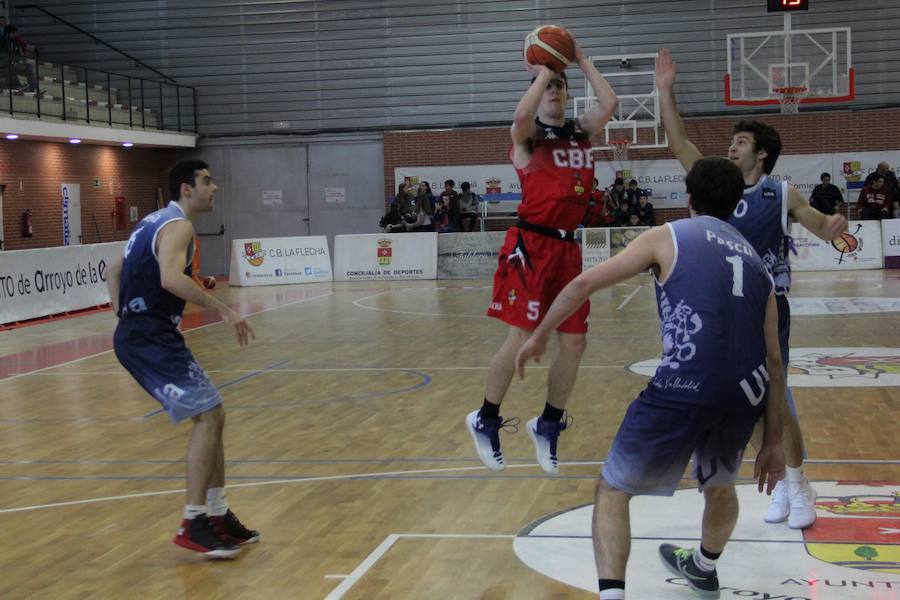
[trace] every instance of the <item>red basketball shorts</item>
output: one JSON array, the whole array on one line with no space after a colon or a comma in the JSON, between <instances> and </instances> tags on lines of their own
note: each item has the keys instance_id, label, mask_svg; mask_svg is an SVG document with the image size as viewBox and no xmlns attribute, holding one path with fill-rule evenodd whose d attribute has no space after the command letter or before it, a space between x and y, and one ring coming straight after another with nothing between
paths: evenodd
<instances>
[{"instance_id":1,"label":"red basketball shorts","mask_svg":"<svg viewBox=\"0 0 900 600\"><path fill-rule=\"evenodd\" d=\"M494 276L492 301L487 314L514 326L531 331L536 328L561 290L582 271L582 260L580 247L575 243L512 227L507 232L504 244L500 251L498 268ZM557 328L559 332L577 334L586 333L590 305L588 300Z\"/></svg>"}]
</instances>

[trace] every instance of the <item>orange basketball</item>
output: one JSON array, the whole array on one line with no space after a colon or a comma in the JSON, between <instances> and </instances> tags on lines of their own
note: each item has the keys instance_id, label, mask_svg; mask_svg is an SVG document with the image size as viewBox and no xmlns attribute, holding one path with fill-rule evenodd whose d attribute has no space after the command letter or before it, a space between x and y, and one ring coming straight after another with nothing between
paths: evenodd
<instances>
[{"instance_id":1,"label":"orange basketball","mask_svg":"<svg viewBox=\"0 0 900 600\"><path fill-rule=\"evenodd\" d=\"M575 57L575 42L570 33L563 27L552 25L544 25L536 28L526 36L524 47L524 58L527 63L545 65L558 73L562 72Z\"/></svg>"}]
</instances>

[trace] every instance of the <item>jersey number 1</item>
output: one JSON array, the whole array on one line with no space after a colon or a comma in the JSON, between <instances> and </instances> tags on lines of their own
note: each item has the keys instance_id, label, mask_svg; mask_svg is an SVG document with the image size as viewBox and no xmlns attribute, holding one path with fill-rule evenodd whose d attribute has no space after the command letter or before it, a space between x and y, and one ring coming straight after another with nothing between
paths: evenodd
<instances>
[{"instance_id":1,"label":"jersey number 1","mask_svg":"<svg viewBox=\"0 0 900 600\"><path fill-rule=\"evenodd\" d=\"M740 256L734 255L726 258L726 261L732 265L733 275L733 280L732 295L739 297L743 297L743 262Z\"/></svg>"}]
</instances>

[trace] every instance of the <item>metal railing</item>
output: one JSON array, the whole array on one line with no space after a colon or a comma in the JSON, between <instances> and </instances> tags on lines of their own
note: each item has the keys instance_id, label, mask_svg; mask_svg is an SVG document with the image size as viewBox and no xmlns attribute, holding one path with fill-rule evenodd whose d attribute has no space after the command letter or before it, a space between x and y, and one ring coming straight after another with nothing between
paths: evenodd
<instances>
[{"instance_id":1,"label":"metal railing","mask_svg":"<svg viewBox=\"0 0 900 600\"><path fill-rule=\"evenodd\" d=\"M56 119L68 122L79 122L160 130L197 132L196 88L175 83L92 69L71 64L42 62L36 49L33 58L6 52L5 78L0 93L8 94L8 106L0 108L12 116L17 114Z\"/></svg>"},{"instance_id":2,"label":"metal railing","mask_svg":"<svg viewBox=\"0 0 900 600\"><path fill-rule=\"evenodd\" d=\"M151 71L159 76L162 80L172 84L177 84L176 80L170 76L145 63L139 59L97 37L89 32L81 28L62 17L51 12L40 6L32 4L25 4L27 5L15 6L15 9L20 11L33 10L39 12L52 19L54 23L60 23L73 30L89 38L97 44L101 45L133 62L136 65Z\"/></svg>"}]
</instances>

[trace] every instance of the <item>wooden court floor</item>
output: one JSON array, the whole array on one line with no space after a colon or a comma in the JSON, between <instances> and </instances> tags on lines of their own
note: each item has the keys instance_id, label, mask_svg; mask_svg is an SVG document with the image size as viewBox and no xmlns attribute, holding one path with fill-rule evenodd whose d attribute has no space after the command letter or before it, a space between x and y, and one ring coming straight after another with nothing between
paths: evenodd
<instances>
[{"instance_id":1,"label":"wooden court floor","mask_svg":"<svg viewBox=\"0 0 900 600\"><path fill-rule=\"evenodd\" d=\"M594 296L588 347L569 408L575 422L560 440L561 476L547 477L536 465L525 431L502 437L510 467L502 473L488 472L476 459L462 417L480 405L487 363L506 333L501 323L482 317L490 296L489 281L366 282L240 289L223 286L214 292L250 316L258 340L240 350L227 329L208 315L194 313L186 318L186 340L225 396L228 499L240 518L262 533L262 541L231 562L211 562L171 544L183 505L183 459L190 425L173 426L110 353L114 316L106 312L0 332L0 599L13 598L459 598L528 599L597 597L531 569L512 550L512 536L543 517L591 502L595 478L627 405L648 380L625 367L660 355L654 296L649 278L642 276ZM794 387L807 441L810 479L900 482L900 387L879 384L900 373L900 357L859 367L871 383L850 386L838 375L816 387ZM874 348L900 355L900 312L853 312L900 297L900 274L896 271L796 274L792 297L825 307L824 314L794 314L792 348ZM537 366L512 385L501 414L529 419L543 407L546 367ZM664 571L637 572L633 557L628 579L664 578ZM821 588L815 598L844 598L841 588ZM896 598L898 587L882 590L871 598ZM882 580L900 581L900 574L880 574Z\"/></svg>"}]
</instances>

